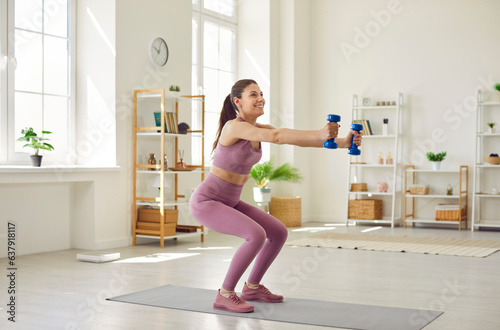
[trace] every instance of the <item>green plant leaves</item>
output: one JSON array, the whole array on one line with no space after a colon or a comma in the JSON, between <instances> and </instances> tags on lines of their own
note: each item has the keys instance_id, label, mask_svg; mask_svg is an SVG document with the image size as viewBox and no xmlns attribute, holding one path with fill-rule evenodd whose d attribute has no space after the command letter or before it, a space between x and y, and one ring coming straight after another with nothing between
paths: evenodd
<instances>
[{"instance_id":1,"label":"green plant leaves","mask_svg":"<svg viewBox=\"0 0 500 330\"><path fill-rule=\"evenodd\" d=\"M446 152L442 152L437 154L435 154L431 152L427 152L426 155L428 160L431 161L442 161L444 160L446 156Z\"/></svg>"},{"instance_id":2,"label":"green plant leaves","mask_svg":"<svg viewBox=\"0 0 500 330\"><path fill-rule=\"evenodd\" d=\"M296 183L301 181L303 178L301 174L299 173L299 169L292 167L292 165L288 163L283 164L277 168L274 168L273 157L268 161L256 164L253 166L250 172L250 177L255 180L257 187L262 189L266 188L270 181L281 182L283 181Z\"/></svg>"},{"instance_id":3,"label":"green plant leaves","mask_svg":"<svg viewBox=\"0 0 500 330\"><path fill-rule=\"evenodd\" d=\"M39 150L46 150L51 151L55 148L50 144L42 141L48 141L49 139L43 136L46 134L53 134L49 131L42 130L42 136L38 136L36 132L34 131L32 127L22 129L21 133L25 135L17 139L19 141L31 142L24 145L23 147L29 147L35 149L35 155L39 155Z\"/></svg>"}]
</instances>

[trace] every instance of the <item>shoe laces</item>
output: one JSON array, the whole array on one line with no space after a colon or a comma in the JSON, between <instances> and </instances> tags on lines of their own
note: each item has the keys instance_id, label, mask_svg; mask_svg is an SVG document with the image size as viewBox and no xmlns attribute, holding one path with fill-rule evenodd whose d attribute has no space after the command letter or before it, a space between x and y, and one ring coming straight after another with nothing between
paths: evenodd
<instances>
[{"instance_id":1,"label":"shoe laces","mask_svg":"<svg viewBox=\"0 0 500 330\"><path fill-rule=\"evenodd\" d=\"M272 295L272 294L269 289L267 289L264 285L260 285L260 288L258 289L260 292L260 293L268 295Z\"/></svg>"},{"instance_id":2,"label":"shoe laces","mask_svg":"<svg viewBox=\"0 0 500 330\"><path fill-rule=\"evenodd\" d=\"M238 305L244 303L244 301L239 297L238 296L236 293L231 293L228 298L229 300Z\"/></svg>"}]
</instances>

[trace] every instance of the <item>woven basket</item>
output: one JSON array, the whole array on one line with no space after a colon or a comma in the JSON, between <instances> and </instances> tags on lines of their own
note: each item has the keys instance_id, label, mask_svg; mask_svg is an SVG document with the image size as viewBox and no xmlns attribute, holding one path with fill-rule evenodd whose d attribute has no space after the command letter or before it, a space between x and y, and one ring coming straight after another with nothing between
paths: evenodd
<instances>
[{"instance_id":1,"label":"woven basket","mask_svg":"<svg viewBox=\"0 0 500 330\"><path fill-rule=\"evenodd\" d=\"M349 219L372 220L381 220L383 216L382 215L382 200L374 199L360 199L356 200L349 200L348 217Z\"/></svg>"},{"instance_id":2,"label":"woven basket","mask_svg":"<svg viewBox=\"0 0 500 330\"><path fill-rule=\"evenodd\" d=\"M458 206L457 204L457 209L451 210L444 210L436 209L435 220L438 221L458 221L460 216L460 211L458 210ZM467 217L466 210L465 208L462 208L461 213L461 218L464 219Z\"/></svg>"},{"instance_id":3,"label":"woven basket","mask_svg":"<svg viewBox=\"0 0 500 330\"><path fill-rule=\"evenodd\" d=\"M429 186L427 185L413 185L415 186L410 186L409 189L410 194L417 195L425 195L429 194Z\"/></svg>"},{"instance_id":4,"label":"woven basket","mask_svg":"<svg viewBox=\"0 0 500 330\"><path fill-rule=\"evenodd\" d=\"M270 206L270 214L275 217L283 223L287 227L296 227L301 226L301 197L271 197Z\"/></svg>"},{"instance_id":5,"label":"woven basket","mask_svg":"<svg viewBox=\"0 0 500 330\"><path fill-rule=\"evenodd\" d=\"M351 183L351 191L356 192L361 192L368 191L366 183Z\"/></svg>"}]
</instances>

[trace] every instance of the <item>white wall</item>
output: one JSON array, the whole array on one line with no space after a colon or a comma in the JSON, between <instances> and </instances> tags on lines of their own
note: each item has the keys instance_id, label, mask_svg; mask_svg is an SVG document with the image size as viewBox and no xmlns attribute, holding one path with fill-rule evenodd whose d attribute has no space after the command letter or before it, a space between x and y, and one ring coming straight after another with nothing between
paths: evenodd
<instances>
[{"instance_id":1,"label":"white wall","mask_svg":"<svg viewBox=\"0 0 500 330\"><path fill-rule=\"evenodd\" d=\"M117 161L126 174L126 195L121 205L126 211L126 220L122 219L123 225L130 238L131 232L132 188L132 161L133 89L163 88L167 90L170 85L179 85L183 93L190 94L191 84L191 28L192 8L191 1L161 0L148 0L144 1L128 0L121 0L116 2L116 48L117 52L116 63L116 100L117 122ZM151 63L148 56L148 48L151 40L156 37L162 37L167 43L169 50L169 60L164 67L158 68ZM138 149L138 153L160 152L159 144L153 151ZM180 210L180 215L186 215L185 210ZM184 188L179 188L179 193L184 193ZM169 161L174 162L171 157Z\"/></svg>"},{"instance_id":2,"label":"white wall","mask_svg":"<svg viewBox=\"0 0 500 330\"><path fill-rule=\"evenodd\" d=\"M459 164L473 166L474 160L475 109L472 103L476 87L492 89L492 83L500 81L500 68L497 64L500 53L500 45L497 34L500 24L497 14L500 10L500 2L492 0L471 1L431 0L410 1L364 0L351 1L339 0L320 0L311 2L311 126L322 124L326 111L341 114L345 130L350 118L351 97L353 93L380 100L393 99L399 91L405 94L404 116L405 164L413 164L419 167L430 167L425 159L425 152L445 150L449 153L442 167L457 168ZM313 202L311 218L343 221L346 217L347 156L341 151L325 157L323 150L315 150L312 157L315 161L315 170L310 172L313 189L321 189L323 198ZM353 53L347 57L340 48L349 44ZM367 142L363 153L375 153L379 150L369 150ZM329 185L327 189L323 188L326 179ZM472 185L472 170L468 175Z\"/></svg>"}]
</instances>

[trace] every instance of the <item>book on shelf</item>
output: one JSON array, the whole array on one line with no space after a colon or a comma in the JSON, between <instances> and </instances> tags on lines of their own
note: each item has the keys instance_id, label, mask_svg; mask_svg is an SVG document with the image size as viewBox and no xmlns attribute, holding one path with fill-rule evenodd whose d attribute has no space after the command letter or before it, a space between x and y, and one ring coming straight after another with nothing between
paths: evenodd
<instances>
[{"instance_id":1,"label":"book on shelf","mask_svg":"<svg viewBox=\"0 0 500 330\"><path fill-rule=\"evenodd\" d=\"M165 115L165 117L166 133L178 134L178 127L176 117L174 113L170 112L166 112Z\"/></svg>"},{"instance_id":2,"label":"book on shelf","mask_svg":"<svg viewBox=\"0 0 500 330\"><path fill-rule=\"evenodd\" d=\"M358 120L353 120L353 123L358 124L364 125L363 126L363 130L361 131L363 135L372 135L373 133L372 134L371 126L369 120L360 119Z\"/></svg>"}]
</instances>

